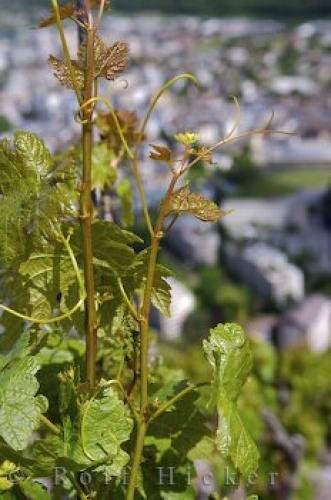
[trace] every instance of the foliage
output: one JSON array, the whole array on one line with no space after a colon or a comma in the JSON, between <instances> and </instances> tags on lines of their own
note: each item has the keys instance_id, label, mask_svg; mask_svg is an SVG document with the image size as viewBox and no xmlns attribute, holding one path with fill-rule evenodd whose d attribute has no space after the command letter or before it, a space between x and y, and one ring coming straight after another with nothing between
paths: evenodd
<instances>
[{"instance_id":1,"label":"foliage","mask_svg":"<svg viewBox=\"0 0 331 500\"><path fill-rule=\"evenodd\" d=\"M49 241L54 238L54 229L64 218L73 214L73 208L72 204L74 201L72 179L73 174L71 169L62 170L62 165L56 165L43 141L35 135L27 132L16 132L13 143L4 138L0 143L0 167L1 177L0 186L1 198L0 203L2 215L0 225L0 260L3 264L7 264L20 257L30 248L44 248Z\"/></svg>"},{"instance_id":2,"label":"foliage","mask_svg":"<svg viewBox=\"0 0 331 500\"><path fill-rule=\"evenodd\" d=\"M122 42L116 42L112 45L108 47L99 36L95 36L94 41L94 78L103 77L113 81L119 74L123 72L127 64L128 52L128 45ZM61 84L66 87L73 89L77 87L82 90L84 87L84 75L86 60L86 43L83 43L80 47L76 60L72 60L71 64L74 70L74 76L72 76L68 63L53 56L50 56L49 61L54 70L54 74Z\"/></svg>"},{"instance_id":3,"label":"foliage","mask_svg":"<svg viewBox=\"0 0 331 500\"><path fill-rule=\"evenodd\" d=\"M312 472L320 467L320 458L330 440L330 389L329 385L330 373L330 351L322 354L312 353L305 349L292 348L284 353L278 353L270 343L257 341L250 344L254 358L253 369L241 392L238 402L238 406L242 420L255 441L259 443L260 456L258 474L252 485L247 487L247 493L257 493L261 499L278 498L289 488L293 489L293 499L313 498L311 478ZM180 365L183 372L180 376L196 381L209 374L199 346L176 345L161 345L165 364L173 369ZM227 493L227 478L224 472L226 466L220 459L219 452L215 452L212 442L208 440L200 442L190 453L190 458L198 453L199 458L205 458L210 463L215 478L223 493ZM274 416L289 447L284 446L284 442L278 442L272 431L259 416L267 408ZM289 454L292 444L300 441L305 443L303 452L297 471L293 471L293 462L297 453ZM210 396L208 389L199 402L199 408L206 412L206 402ZM270 471L278 472L277 479L273 485L270 482ZM212 414L214 410L210 407L208 411ZM295 475L296 481L292 483Z\"/></svg>"},{"instance_id":4,"label":"foliage","mask_svg":"<svg viewBox=\"0 0 331 500\"><path fill-rule=\"evenodd\" d=\"M35 376L38 369L37 361L34 357L29 356L22 359L20 359L8 365L1 371L0 378L1 387L0 392L0 435L5 442L15 450L21 450L27 447L28 442L34 430L38 428L41 415L47 411L47 401L45 397L40 395L35 396L39 388L39 384Z\"/></svg>"},{"instance_id":5,"label":"foliage","mask_svg":"<svg viewBox=\"0 0 331 500\"><path fill-rule=\"evenodd\" d=\"M330 418L330 389L327 381L330 375L330 353L328 352L320 355L316 354L312 354L305 350L299 352L289 351L283 358L281 366L280 378L288 386L289 391L293 392L293 397L291 403L284 411L283 417L287 428L291 429L292 432L300 432L305 436L307 443L307 454L314 457L329 438L331 425ZM305 377L302 377L302 373L305 373Z\"/></svg>"},{"instance_id":6,"label":"foliage","mask_svg":"<svg viewBox=\"0 0 331 500\"><path fill-rule=\"evenodd\" d=\"M179 370L168 369L151 356L152 334L150 323L152 309L169 317L171 301L170 271L157 260L161 243L169 229L183 213L205 222L216 222L226 214L214 201L189 189L184 177L200 162L212 162L212 153L223 141L211 146L197 145L198 135L192 131L175 135L181 151L153 145L150 157L153 161L163 161L172 174L154 221L150 213L140 169L140 160L151 114L164 92L180 79L197 82L191 74L179 75L168 81L152 99L144 118L140 120L135 113L114 109L110 101L98 95L99 79L112 81L126 69L129 52L127 44L121 41L106 44L97 32L106 2L87 2L79 12L73 4L60 5L52 0L52 13L39 24L42 28L56 24L62 45L63 58L50 56L50 63L60 85L75 92L78 108L74 118L81 124L81 143L54 157L39 137L29 132L16 132L12 141L6 139L0 142L0 203L2 214L0 225L1 296L0 415L0 485L6 498L58 498L62 497L101 498L108 493L116 498L194 499L196 492L186 475L196 477L195 462L207 439L221 460L229 461L245 480L258 466L257 449L242 420L238 399L253 364L248 342L240 326L220 323L203 346L213 370L213 380L202 380L195 384L185 379ZM146 242L126 228L134 223L134 181L149 235ZM62 22L68 20L79 25L83 39L75 59L71 57ZM94 192L112 191L112 221L101 219ZM210 416L203 402L203 387L210 387L219 417L217 433L210 431ZM160 483L154 472L173 467L178 480L173 484ZM41 477L51 478L58 468L66 473L59 485L56 480L48 490L35 480ZM121 476L130 465L128 485L122 485ZM11 474L14 469L22 479L15 483ZM98 110L101 104L107 107L107 114Z\"/></svg>"},{"instance_id":7,"label":"foliage","mask_svg":"<svg viewBox=\"0 0 331 500\"><path fill-rule=\"evenodd\" d=\"M252 363L252 356L248 345L248 341L243 331L238 325L232 324L220 325L211 331L209 340L204 342L204 349L210 364L214 369L213 392L212 401L216 404L218 413L217 446L223 456L230 459L234 467L245 477L256 471L258 463L258 450L248 431L243 423L237 407L237 401L242 387L251 371Z\"/></svg>"},{"instance_id":8,"label":"foliage","mask_svg":"<svg viewBox=\"0 0 331 500\"><path fill-rule=\"evenodd\" d=\"M223 211L213 202L200 195L191 192L185 187L174 192L170 198L166 208L166 215L173 213L178 215L188 213L203 221L215 222L227 213Z\"/></svg>"}]
</instances>

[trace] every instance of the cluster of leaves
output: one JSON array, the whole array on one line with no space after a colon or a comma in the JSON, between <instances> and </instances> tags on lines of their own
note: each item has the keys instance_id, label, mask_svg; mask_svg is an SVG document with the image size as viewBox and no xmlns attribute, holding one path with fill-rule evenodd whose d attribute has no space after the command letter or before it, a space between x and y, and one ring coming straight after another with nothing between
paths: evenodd
<instances>
[{"instance_id":1,"label":"cluster of leaves","mask_svg":"<svg viewBox=\"0 0 331 500\"><path fill-rule=\"evenodd\" d=\"M327 382L330 376L330 353L316 354L304 349L298 352L291 350L284 355L282 361L280 368L280 378L289 391L293 396L290 400L290 404L284 409L283 418L284 423L291 432L302 434L306 440L306 447L307 455L311 458L316 457L326 442L329 442L331 425L330 418L330 388Z\"/></svg>"},{"instance_id":2,"label":"cluster of leaves","mask_svg":"<svg viewBox=\"0 0 331 500\"><path fill-rule=\"evenodd\" d=\"M129 440L132 431L133 421L130 410L117 393L106 381L101 381L93 397L87 396L83 387L78 384L78 378L72 367L58 375L59 422L57 435L47 434L31 441L32 432L40 428L39 418L47 409L47 402L43 396L35 395L38 389L36 357L32 357L29 336L23 336L13 349L2 358L1 383L2 406L0 424L0 431L4 441L0 447L4 480L0 485L2 492L7 491L7 499L18 498L18 491L36 491L34 498L49 498L46 490L32 479L42 476L54 477L54 470L64 470L68 479L74 475L85 471L102 481L114 478L110 484L113 492L121 498L121 478L130 457L121 445ZM187 479L195 476L193 460L199 457L204 458L214 446L212 434L205 425L206 420L196 403L199 397L198 390L191 390L150 424L144 447L145 464L143 471L141 490L149 498L171 498L195 498L195 492ZM180 392L190 387L189 383L182 380L180 374L157 367L154 376L152 403L154 412ZM238 443L241 431L249 439L242 427L226 427L221 421L216 444L218 449L221 432L224 439L236 446L236 453L241 454L240 460L236 454L230 460L239 460L237 465L248 473L251 469L255 454L254 450L246 450L246 443ZM223 331L232 331L233 325L220 326L212 332L206 347L207 353L213 345L215 359L222 359L226 362L238 345L224 353L217 344ZM158 487L159 476L156 471L169 469L174 467L174 484L165 482L163 489ZM231 400L225 400L220 391L215 397L219 411L227 411L229 405L233 404ZM13 481L13 470L23 480ZM246 353L250 357L249 351L242 353L242 362L246 361ZM220 449L225 458L229 458L225 450ZM69 481L65 488L73 489ZM32 378L27 385L27 376ZM232 388L238 383L234 380Z\"/></svg>"},{"instance_id":3,"label":"cluster of leaves","mask_svg":"<svg viewBox=\"0 0 331 500\"><path fill-rule=\"evenodd\" d=\"M106 142L111 150L119 153L123 148L123 143L119 134L118 126L116 124L116 120L119 125L121 131L124 136L126 141L129 146L135 145L140 135L138 130L139 124L138 118L135 112L131 112L123 109L114 110L114 114L110 113L99 113L96 119L96 126L100 133L101 139Z\"/></svg>"},{"instance_id":4,"label":"cluster of leaves","mask_svg":"<svg viewBox=\"0 0 331 500\"><path fill-rule=\"evenodd\" d=\"M64 219L73 215L74 211L73 204L75 200L74 189L74 182L76 178L72 163L67 162L64 170L62 163L55 162L42 140L35 135L27 132L16 132L13 144L7 139L3 139L0 143L0 169L1 173L0 190L1 196L0 203L2 216L0 223L0 262L8 264L24 254L30 248L36 249L41 246L45 246L50 240L54 239L54 230Z\"/></svg>"},{"instance_id":5,"label":"cluster of leaves","mask_svg":"<svg viewBox=\"0 0 331 500\"><path fill-rule=\"evenodd\" d=\"M252 476L251 485L246 484L247 494L256 493L261 498L275 498L282 497L285 491L291 490L294 499L314 498L312 474L321 467L321 458L327 450L327 444L330 440L330 385L328 381L330 377L330 352L321 353L313 353L304 348L300 349L296 348L280 353L268 342L254 341L251 345L254 361L252 372L247 382L241 390L241 395L237 403L243 425L248 429L252 437L259 445L260 456L258 474ZM186 337L181 344L162 344L161 349L165 364L172 369L181 365L181 378L189 377L192 381L198 381L207 375L208 370L199 345L191 346ZM231 466L223 462L213 440L207 436L189 453L190 457L205 459L212 469L216 482L224 493L228 492L229 484L236 476ZM277 432L260 418L266 410L277 424ZM198 403L199 409L205 412L210 393L206 389ZM296 471L293 470L293 458L297 454L295 446L297 444L303 444L302 454L299 458ZM213 405L209 405L208 413L213 414ZM293 456L289 455L289 450L293 450ZM228 475L224 472L228 466Z\"/></svg>"},{"instance_id":6,"label":"cluster of leaves","mask_svg":"<svg viewBox=\"0 0 331 500\"><path fill-rule=\"evenodd\" d=\"M209 418L205 410L200 391L184 378L184 374L181 370L168 368L162 364L154 367L152 371L152 409L157 413L166 404L167 410L151 420L145 441L144 453L140 490L141 498L166 499L184 498L188 500L196 498L194 484L196 476L195 465L196 460L216 461L222 464L224 471L228 466L234 474L246 478L257 469L259 453L247 429L241 419L240 411L236 403L241 386L246 380L248 371L236 377L236 371L231 368L233 357L249 368L251 361L251 353L243 331L233 324L219 326L210 332L210 336L204 347L213 369L215 378L210 405L210 412L216 404L219 412L219 421L216 440L213 432L209 427ZM223 389L216 386L221 374L224 381ZM227 350L223 350L221 338L228 342ZM116 498L121 498L121 487L115 490ZM177 394L184 394L181 398L176 399ZM223 420L226 414L227 419ZM168 404L173 400L173 404Z\"/></svg>"},{"instance_id":7,"label":"cluster of leaves","mask_svg":"<svg viewBox=\"0 0 331 500\"><path fill-rule=\"evenodd\" d=\"M167 214L173 213L178 215L188 213L203 221L212 222L217 222L223 215L227 214L219 208L215 203L199 194L192 193L185 187L183 187L173 193L167 206Z\"/></svg>"},{"instance_id":8,"label":"cluster of leaves","mask_svg":"<svg viewBox=\"0 0 331 500\"><path fill-rule=\"evenodd\" d=\"M94 42L95 64L93 78L103 77L113 81L117 76L123 72L127 65L128 51L128 47L126 43L119 41L108 47L99 36L95 35ZM86 61L86 41L80 47L76 60L72 60L71 64L74 71L74 81L67 64L64 60L60 60L53 56L50 56L49 61L54 70L54 74L61 84L67 88L74 89L78 87L81 91L84 87L84 77Z\"/></svg>"},{"instance_id":9,"label":"cluster of leaves","mask_svg":"<svg viewBox=\"0 0 331 500\"><path fill-rule=\"evenodd\" d=\"M1 406L0 431L2 438L0 445L0 454L5 481L0 487L2 491L7 491L7 498L17 498L16 493L20 488L25 494L26 480L37 488L36 495L30 498L50 498L47 492L40 487L40 493L36 482L30 482L34 477L47 476L53 477L56 467L64 469L69 478L79 471L89 470L91 474L119 477L123 468L127 464L129 457L122 447L123 443L129 439L133 424L130 412L118 395L117 391L101 381L93 397L88 396L76 386L76 377L73 368L59 375L59 408L61 425L55 428L55 434L36 437L31 441L32 433L40 428L40 416L47 411L47 400L41 395L36 395L39 385L35 376L38 369L36 356L26 355L30 350L28 345L21 345L21 352L15 347L6 358L7 363L1 371ZM13 475L13 470L17 472L18 476Z\"/></svg>"},{"instance_id":10,"label":"cluster of leaves","mask_svg":"<svg viewBox=\"0 0 331 500\"><path fill-rule=\"evenodd\" d=\"M31 355L32 345L29 335L23 335L13 348L1 358L1 405L0 432L3 439L0 449L4 479L0 485L2 492L6 491L7 499L20 498L19 492L35 491L35 498L49 498L48 492L34 479L43 476L54 478L54 470L64 470L68 481L61 486L69 493L73 488L69 478L86 471L100 482L100 496L106 477L112 492L120 499L122 494L121 478L129 460L129 456L123 444L131 438L133 420L130 410L118 391L105 381L101 380L92 398L86 392L73 368L69 368L58 375L57 431L55 435L42 432L40 436L31 440L32 433L40 428L40 416L47 411L47 402L43 396L37 395L38 383L35 376L40 358L49 370L57 359L55 355L44 356L52 348L43 348L37 357ZM148 498L195 498L196 493L187 480L195 476L194 461L198 458L209 458L210 450L214 456L218 448L225 460L229 459L244 475L252 471L256 457L256 451L245 428L241 422L234 398L246 376L234 378L231 366L232 357L238 358L237 351L244 366L250 365L251 357L246 340L241 346L242 334L234 325L221 325L211 332L210 340L205 345L205 350L215 371L215 390L212 398L220 413L218 436L214 442L213 434L206 426L208 419L201 413L198 390L192 388L182 398L170 405L166 411L151 422L145 442L144 453L145 460L142 474L140 492ZM190 384L182 379L183 374L155 365L152 388L151 409L154 413L179 393L191 388ZM174 470L174 484L166 482L160 489L158 471L169 470ZM221 420L221 415L230 417L236 415L235 426L227 426ZM225 332L231 333L225 341L230 340L226 350L220 344ZM218 387L218 378L222 371L224 388ZM230 444L228 450L221 446L221 442ZM25 480L14 481L12 477L19 477ZM51 386L54 392L54 380Z\"/></svg>"}]
</instances>

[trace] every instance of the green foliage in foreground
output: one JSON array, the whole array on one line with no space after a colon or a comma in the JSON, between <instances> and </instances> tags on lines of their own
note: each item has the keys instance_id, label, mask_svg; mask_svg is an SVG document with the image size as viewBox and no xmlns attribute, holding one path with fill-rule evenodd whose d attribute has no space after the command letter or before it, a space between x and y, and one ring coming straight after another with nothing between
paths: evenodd
<instances>
[{"instance_id":1,"label":"green foliage in foreground","mask_svg":"<svg viewBox=\"0 0 331 500\"><path fill-rule=\"evenodd\" d=\"M295 500L309 499L314 497L311 475L321 467L320 459L327 450L327 444L330 440L331 390L329 382L331 375L331 351L320 354L296 347L280 354L269 343L257 341L251 344L254 361L253 368L248 381L242 389L238 403L241 419L254 439L259 445L260 456L258 474L255 483L247 486L247 493L257 493L261 499L275 498L282 494L283 488L292 488L292 495ZM162 345L161 352L167 365L174 369L180 362L183 377L188 376L195 381L200 380L203 374L208 374L208 367L199 346L187 345L184 341L180 343ZM215 452L215 445L206 437L191 451L190 456L202 456L210 463L216 480L221 487L222 492L227 493L229 487L223 465L219 458L219 452ZM281 429L281 436L287 438L282 442L275 434L275 429L271 429L259 416L267 408L277 423L277 430ZM298 459L296 472L293 472L293 460L297 452L289 456L287 444L303 442L302 454ZM206 402L210 400L210 390L206 388L198 405L205 410ZM269 484L271 471L279 473L282 479L273 485ZM209 405L209 413L213 413L213 406ZM297 482L293 483L293 473Z\"/></svg>"},{"instance_id":2,"label":"green foliage in foreground","mask_svg":"<svg viewBox=\"0 0 331 500\"><path fill-rule=\"evenodd\" d=\"M40 386L35 375L38 370L37 360L33 357L29 356L22 359L17 360L2 370L0 376L0 404L1 408L0 415L0 434L4 441L15 450L22 450L26 448L33 431L35 431L39 426L41 414L47 411L47 399L41 395L36 395Z\"/></svg>"},{"instance_id":3,"label":"green foliage in foreground","mask_svg":"<svg viewBox=\"0 0 331 500\"><path fill-rule=\"evenodd\" d=\"M225 458L230 457L233 466L246 478L257 470L259 453L256 446L242 420L237 407L237 400L251 370L252 366L252 357L248 342L241 328L234 324L225 324L213 329L209 340L204 342L204 349L208 359L214 370L213 393L212 400L216 403L218 414L217 447Z\"/></svg>"}]
</instances>

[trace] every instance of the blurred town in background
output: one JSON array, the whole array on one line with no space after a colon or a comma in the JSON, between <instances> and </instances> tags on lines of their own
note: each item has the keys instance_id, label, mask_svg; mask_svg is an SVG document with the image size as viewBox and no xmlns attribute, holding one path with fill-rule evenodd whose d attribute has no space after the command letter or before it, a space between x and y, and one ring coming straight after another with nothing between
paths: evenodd
<instances>
[{"instance_id":1,"label":"blurred town in background","mask_svg":"<svg viewBox=\"0 0 331 500\"><path fill-rule=\"evenodd\" d=\"M148 141L171 144L175 133L184 129L199 133L203 144L211 145L229 132L236 118L236 108L232 96L238 97L241 109L240 133L264 126L274 112L272 128L296 135L270 134L252 136L214 153L214 165L197 168L191 180L197 189L210 195L224 208L233 210L218 227L201 224L194 219L183 218L174 227L167 240L163 258L174 269L172 319L154 318L154 324L165 340L184 344L195 361L194 346L217 321L240 321L253 338L265 341L281 352L292 348L305 349L319 356L329 351L331 340L331 20L307 20L296 22L238 17L167 16L155 14L124 15L116 12L105 19L103 31L111 42L121 38L129 43L131 54L130 65L123 79L104 88L116 107L135 111L142 116L153 93L168 79L178 73L189 72L197 76L200 86L179 82L160 102L150 123ZM60 48L55 30L35 30L36 19L22 2L22 7L0 13L0 134L7 135L17 128L30 130L40 134L53 151L59 151L78 139L80 126L73 121L75 102L72 92L62 89L47 66L48 54L60 55ZM143 164L149 204L153 206L164 193L168 171L147 159ZM315 454L322 465L317 481L320 500L329 498L331 460L326 443ZM102 201L106 218L108 204L107 193ZM304 433L292 423L289 431ZM70 35L75 46L77 34L73 29ZM303 494L298 499L314 498Z\"/></svg>"}]
</instances>

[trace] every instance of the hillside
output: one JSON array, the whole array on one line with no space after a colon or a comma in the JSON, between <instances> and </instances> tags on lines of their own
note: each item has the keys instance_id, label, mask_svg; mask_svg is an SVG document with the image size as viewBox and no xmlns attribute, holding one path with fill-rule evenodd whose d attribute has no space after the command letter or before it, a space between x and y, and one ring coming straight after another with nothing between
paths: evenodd
<instances>
[{"instance_id":1,"label":"hillside","mask_svg":"<svg viewBox=\"0 0 331 500\"><path fill-rule=\"evenodd\" d=\"M181 13L219 16L226 15L252 15L269 17L296 18L322 17L331 15L331 0L287 0L285 3L278 0L176 0L113 0L113 9L119 11L138 11L147 10L160 11L170 13ZM5 10L14 10L26 8L26 0L2 0L2 5ZM30 0L29 7L42 5L47 6L50 2L47 0Z\"/></svg>"},{"instance_id":2,"label":"hillside","mask_svg":"<svg viewBox=\"0 0 331 500\"><path fill-rule=\"evenodd\" d=\"M188 13L195 13L205 15L229 15L252 14L266 16L289 17L307 17L325 15L331 15L331 0L288 0L285 2L279 2L279 0L207 0L167 0L129 0L114 0L114 7L124 10L157 9L167 12Z\"/></svg>"}]
</instances>

